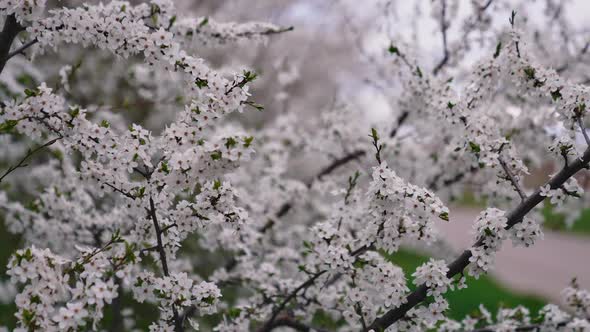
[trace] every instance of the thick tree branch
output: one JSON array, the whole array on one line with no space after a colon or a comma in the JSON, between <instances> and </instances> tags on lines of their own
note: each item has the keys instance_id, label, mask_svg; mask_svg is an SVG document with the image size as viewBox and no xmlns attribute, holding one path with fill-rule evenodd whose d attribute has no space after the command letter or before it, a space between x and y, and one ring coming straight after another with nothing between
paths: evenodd
<instances>
[{"instance_id":1,"label":"thick tree branch","mask_svg":"<svg viewBox=\"0 0 590 332\"><path fill-rule=\"evenodd\" d=\"M15 15L10 15L6 17L6 18L2 32L0 32L0 73L2 72L7 62L10 57L9 54L11 46L14 40L19 33L24 29L16 20Z\"/></svg>"},{"instance_id":2,"label":"thick tree branch","mask_svg":"<svg viewBox=\"0 0 590 332\"><path fill-rule=\"evenodd\" d=\"M403 318L408 311L421 303L426 297L428 288L424 283L406 297L407 302L399 307L390 310L380 317L375 320L366 330L370 330L381 331ZM590 160L590 147L584 153L582 157L577 159L564 168L547 182L552 189L560 188L565 182L580 170L587 167ZM524 216L545 199L539 188L531 195L508 214L506 219L508 219L506 229L510 229L516 224L522 221ZM467 249L458 257L448 265L449 270L446 276L450 278L462 272L469 263L469 259L472 255L471 251ZM472 246L475 247L481 246L483 241L480 239Z\"/></svg>"},{"instance_id":3,"label":"thick tree branch","mask_svg":"<svg viewBox=\"0 0 590 332\"><path fill-rule=\"evenodd\" d=\"M168 277L170 276L168 266L166 254L162 239L162 231L159 224L156 211L155 205L152 197L150 195L149 201L150 207L148 213L153 222L154 227L156 235L157 244L157 248L162 266L164 276ZM184 330L183 325L175 305L172 305L174 324L175 322L175 331L180 332Z\"/></svg>"},{"instance_id":4,"label":"thick tree branch","mask_svg":"<svg viewBox=\"0 0 590 332\"><path fill-rule=\"evenodd\" d=\"M588 146L590 146L590 139L587 133L587 131L582 122L582 121L581 117L577 117L577 122L579 126L585 140Z\"/></svg>"}]
</instances>

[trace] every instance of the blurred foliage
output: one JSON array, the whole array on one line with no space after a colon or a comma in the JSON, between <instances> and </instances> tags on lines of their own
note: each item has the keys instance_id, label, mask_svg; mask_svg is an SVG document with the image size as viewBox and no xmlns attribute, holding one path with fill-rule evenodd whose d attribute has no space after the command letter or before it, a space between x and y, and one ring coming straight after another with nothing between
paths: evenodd
<instances>
[{"instance_id":1,"label":"blurred foliage","mask_svg":"<svg viewBox=\"0 0 590 332\"><path fill-rule=\"evenodd\" d=\"M566 224L564 215L559 213L555 212L553 207L549 204L546 201L542 209L545 221L544 224L545 228L555 231L559 231L581 235L590 236L590 209L584 209L581 213L580 217L576 219L570 227Z\"/></svg>"}]
</instances>

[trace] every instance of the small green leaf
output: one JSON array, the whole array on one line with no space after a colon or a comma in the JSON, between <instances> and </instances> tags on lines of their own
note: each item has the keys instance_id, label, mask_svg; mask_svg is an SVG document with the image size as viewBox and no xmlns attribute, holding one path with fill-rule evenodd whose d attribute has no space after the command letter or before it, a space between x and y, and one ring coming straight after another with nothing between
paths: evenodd
<instances>
[{"instance_id":1,"label":"small green leaf","mask_svg":"<svg viewBox=\"0 0 590 332\"><path fill-rule=\"evenodd\" d=\"M534 80L535 78L535 74L536 70L530 66L528 66L523 69L523 70L528 80Z\"/></svg>"},{"instance_id":2,"label":"small green leaf","mask_svg":"<svg viewBox=\"0 0 590 332\"><path fill-rule=\"evenodd\" d=\"M444 212L440 214L439 217L441 219L447 221L449 221L449 217L448 212Z\"/></svg>"},{"instance_id":3,"label":"small green leaf","mask_svg":"<svg viewBox=\"0 0 590 332\"><path fill-rule=\"evenodd\" d=\"M206 17L199 23L198 27L200 28L208 24L209 20L208 22L208 17Z\"/></svg>"},{"instance_id":4,"label":"small green leaf","mask_svg":"<svg viewBox=\"0 0 590 332\"><path fill-rule=\"evenodd\" d=\"M33 97L38 95L38 92L34 90L30 89L29 90L28 88L24 90L25 95L28 97Z\"/></svg>"},{"instance_id":5,"label":"small green leaf","mask_svg":"<svg viewBox=\"0 0 590 332\"><path fill-rule=\"evenodd\" d=\"M225 147L228 149L230 149L236 146L237 145L237 141L234 138L230 137L226 139Z\"/></svg>"},{"instance_id":6,"label":"small green leaf","mask_svg":"<svg viewBox=\"0 0 590 332\"><path fill-rule=\"evenodd\" d=\"M391 54L400 55L399 49L395 46L392 44L391 44L388 49L389 53Z\"/></svg>"},{"instance_id":7,"label":"small green leaf","mask_svg":"<svg viewBox=\"0 0 590 332\"><path fill-rule=\"evenodd\" d=\"M551 92L551 96L554 102L555 101L556 101L562 97L561 92L560 94L560 89L558 89L556 90Z\"/></svg>"},{"instance_id":8,"label":"small green leaf","mask_svg":"<svg viewBox=\"0 0 590 332\"><path fill-rule=\"evenodd\" d=\"M199 89L200 87L200 89L208 86L208 81L205 79L198 78L195 80L195 84L196 84Z\"/></svg>"},{"instance_id":9,"label":"small green leaf","mask_svg":"<svg viewBox=\"0 0 590 332\"><path fill-rule=\"evenodd\" d=\"M108 128L110 127L110 123L106 120L102 120L99 126L104 128Z\"/></svg>"},{"instance_id":10,"label":"small green leaf","mask_svg":"<svg viewBox=\"0 0 590 332\"><path fill-rule=\"evenodd\" d=\"M1 124L0 125L0 133L6 133L12 130L18 123L18 121L16 120L7 120Z\"/></svg>"},{"instance_id":11,"label":"small green leaf","mask_svg":"<svg viewBox=\"0 0 590 332\"><path fill-rule=\"evenodd\" d=\"M477 153L479 153L481 151L481 147L477 144L473 142L469 142L469 146L470 146L472 152Z\"/></svg>"},{"instance_id":12,"label":"small green leaf","mask_svg":"<svg viewBox=\"0 0 590 332\"><path fill-rule=\"evenodd\" d=\"M253 142L254 138L253 136L249 136L249 137L244 138L244 141L243 146L246 148L250 147L251 143Z\"/></svg>"},{"instance_id":13,"label":"small green leaf","mask_svg":"<svg viewBox=\"0 0 590 332\"><path fill-rule=\"evenodd\" d=\"M222 156L222 152L220 151L215 151L211 153L210 156L212 160L220 160Z\"/></svg>"},{"instance_id":14,"label":"small green leaf","mask_svg":"<svg viewBox=\"0 0 590 332\"><path fill-rule=\"evenodd\" d=\"M251 101L246 101L243 103L257 109L259 111L263 111L264 109L265 108L261 105Z\"/></svg>"},{"instance_id":15,"label":"small green leaf","mask_svg":"<svg viewBox=\"0 0 590 332\"><path fill-rule=\"evenodd\" d=\"M496 49L494 54L493 57L496 58L500 55L502 44L500 40L496 46Z\"/></svg>"},{"instance_id":16,"label":"small green leaf","mask_svg":"<svg viewBox=\"0 0 590 332\"><path fill-rule=\"evenodd\" d=\"M421 79L423 76L422 72L420 68L420 67L417 66L416 69L416 73Z\"/></svg>"}]
</instances>

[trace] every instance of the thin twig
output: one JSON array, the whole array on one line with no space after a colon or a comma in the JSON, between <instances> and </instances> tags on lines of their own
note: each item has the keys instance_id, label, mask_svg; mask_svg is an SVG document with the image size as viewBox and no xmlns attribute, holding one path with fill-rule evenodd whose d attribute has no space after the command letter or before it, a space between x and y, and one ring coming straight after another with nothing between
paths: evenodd
<instances>
[{"instance_id":1,"label":"thin twig","mask_svg":"<svg viewBox=\"0 0 590 332\"><path fill-rule=\"evenodd\" d=\"M37 43L39 41L36 39L34 39L24 44L20 47L14 51L9 53L6 58L6 60L8 60L18 54L24 54L23 52L30 47Z\"/></svg>"},{"instance_id":2,"label":"thin twig","mask_svg":"<svg viewBox=\"0 0 590 332\"><path fill-rule=\"evenodd\" d=\"M328 271L324 270L314 274L314 275L307 280L291 292L273 311L269 319L257 332L267 332L271 331L275 327L274 322L277 317L291 300L296 297L298 292L309 287L314 284L315 280Z\"/></svg>"},{"instance_id":3,"label":"thin twig","mask_svg":"<svg viewBox=\"0 0 590 332\"><path fill-rule=\"evenodd\" d=\"M0 178L0 182L9 174L15 170L21 167L26 167L27 165L23 163L25 163L27 159L37 152L45 148L50 146L62 138L63 137L57 137L32 150L29 150L25 156L15 165L8 168L5 172Z\"/></svg>"},{"instance_id":4,"label":"thin twig","mask_svg":"<svg viewBox=\"0 0 590 332\"><path fill-rule=\"evenodd\" d=\"M508 166L505 162L501 156L497 159L504 170L506 174L508 179L519 195L522 201L526 200L527 197L523 190L519 184L518 181L514 175L510 170Z\"/></svg>"}]
</instances>

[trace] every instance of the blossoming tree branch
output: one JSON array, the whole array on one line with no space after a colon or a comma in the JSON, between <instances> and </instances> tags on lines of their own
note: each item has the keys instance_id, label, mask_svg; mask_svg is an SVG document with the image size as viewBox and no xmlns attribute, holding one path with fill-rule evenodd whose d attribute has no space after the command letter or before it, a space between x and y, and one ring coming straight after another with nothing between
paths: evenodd
<instances>
[{"instance_id":1,"label":"blossoming tree branch","mask_svg":"<svg viewBox=\"0 0 590 332\"><path fill-rule=\"evenodd\" d=\"M566 59L571 66L584 66L587 47L575 36L557 41L539 40L539 31L517 11L507 11L510 1L472 1L468 18L458 18L459 1L435 0L429 6L441 38L442 51L431 61L400 34L384 29L389 45L368 56L360 45L368 77L391 101L391 115L386 122L366 124L367 113L340 102L306 122L295 112L281 112L261 127L248 127L235 120L265 109L248 90L261 78L255 71L230 65L215 68L198 55L205 49L223 48L227 52L245 43L254 49L280 35L287 39L292 27L259 22L223 23L208 17L190 17L170 0L154 0L137 4L121 1L97 4L46 6L46 0L0 0L4 24L0 36L0 72L13 84L3 88L0 121L5 168L0 172L0 210L7 230L23 239L23 247L12 254L7 268L16 306L17 331L133 330L148 318L150 331L385 331L590 331L590 293L573 282L563 291L565 307L549 303L536 313L523 306L500 309L496 316L479 306L479 314L451 320L446 293L457 292L493 268L495 255L506 241L525 250L543 239L543 205L545 201L573 221L588 202L579 180L586 177L590 162L587 109L590 91L580 73L552 60ZM473 244L452 259L433 258L412 272L413 291L404 271L386 258L406 245L427 247L441 243L437 225L454 221L447 204L469 190L488 204L472 225ZM324 157L312 177L293 176L292 164L300 155ZM547 15L552 19L540 36L549 39L555 30L570 31L553 1L547 1ZM558 167L541 186L525 185L524 177L549 162ZM153 113L145 123L119 111L132 103ZM143 317L134 310L140 302L158 310L155 317ZM483 46L476 62L466 64L466 54L477 43ZM24 78L43 78L33 87L23 87ZM385 9L381 24L386 27L393 19ZM113 66L107 73L97 72L106 62ZM460 36L450 33L460 26Z\"/></svg>"}]
</instances>

